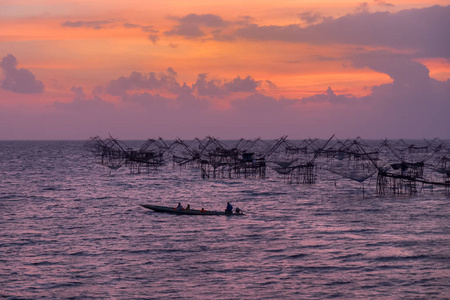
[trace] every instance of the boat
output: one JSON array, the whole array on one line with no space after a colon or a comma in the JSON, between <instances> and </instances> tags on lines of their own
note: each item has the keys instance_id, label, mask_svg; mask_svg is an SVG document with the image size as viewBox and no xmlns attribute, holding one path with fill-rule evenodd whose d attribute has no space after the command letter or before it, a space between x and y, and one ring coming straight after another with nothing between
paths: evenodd
<instances>
[{"instance_id":1,"label":"boat","mask_svg":"<svg viewBox=\"0 0 450 300\"><path fill-rule=\"evenodd\" d=\"M183 209L181 210L174 207L172 207L153 205L141 204L142 207L158 212L168 213L182 215L225 215L229 216L234 215L244 215L243 211L228 213L230 212L222 211L201 210L191 209Z\"/></svg>"}]
</instances>

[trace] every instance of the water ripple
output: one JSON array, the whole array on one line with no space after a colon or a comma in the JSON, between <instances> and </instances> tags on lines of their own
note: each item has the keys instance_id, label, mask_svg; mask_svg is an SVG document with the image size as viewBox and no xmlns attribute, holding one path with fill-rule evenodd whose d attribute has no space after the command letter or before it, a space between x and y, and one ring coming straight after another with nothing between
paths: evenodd
<instances>
[{"instance_id":1,"label":"water ripple","mask_svg":"<svg viewBox=\"0 0 450 300\"><path fill-rule=\"evenodd\" d=\"M313 186L293 186L273 180L200 180L195 171L181 174L175 170L166 174L129 174L124 171L110 173L84 159L72 159L82 157L81 142L8 142L8 160L2 160L0 187L0 298L13 299L409 299L445 299L450 293L448 282L450 271L449 241L450 230L448 197L427 193L411 198L394 198L362 197L358 187L331 187L322 181ZM228 201L244 210L246 217L209 216L180 216L155 213L138 206L145 203L155 203L174 206L179 202L195 207L222 210Z\"/></svg>"}]
</instances>

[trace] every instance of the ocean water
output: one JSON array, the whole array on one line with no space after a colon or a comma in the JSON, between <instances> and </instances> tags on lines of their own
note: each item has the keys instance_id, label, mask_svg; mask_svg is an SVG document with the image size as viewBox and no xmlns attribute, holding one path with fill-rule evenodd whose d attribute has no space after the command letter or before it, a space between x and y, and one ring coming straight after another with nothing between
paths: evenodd
<instances>
[{"instance_id":1,"label":"ocean water","mask_svg":"<svg viewBox=\"0 0 450 300\"><path fill-rule=\"evenodd\" d=\"M9 299L360 299L450 299L450 197L441 191L425 190L413 196L377 196L369 179L363 194L361 184L334 177L320 178L314 185L288 184L273 172L264 179L201 179L199 170L173 168L170 163L159 172L132 174L125 168L113 171L94 163L92 157L83 150L82 141L2 141L0 145L0 298ZM194 208L224 210L227 200L244 211L246 216L183 216L155 213L138 205L143 204L175 205L179 202Z\"/></svg>"}]
</instances>

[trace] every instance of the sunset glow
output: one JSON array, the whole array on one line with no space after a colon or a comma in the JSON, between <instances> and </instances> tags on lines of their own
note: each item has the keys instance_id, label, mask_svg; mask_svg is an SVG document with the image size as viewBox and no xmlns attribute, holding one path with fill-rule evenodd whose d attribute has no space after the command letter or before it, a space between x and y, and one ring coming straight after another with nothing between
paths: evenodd
<instances>
[{"instance_id":1,"label":"sunset glow","mask_svg":"<svg viewBox=\"0 0 450 300\"><path fill-rule=\"evenodd\" d=\"M374 138L450 138L450 41L450 8L447 1L374 0L366 2L354 1L228 1L224 2L171 0L162 2L81 0L69 1L29 1L0 4L0 128L0 139L86 139L91 136L112 134L121 139L143 139L161 136L168 139L178 137L191 138L209 135L230 138L253 137L274 138L287 134L292 138L340 136Z\"/></svg>"}]
</instances>

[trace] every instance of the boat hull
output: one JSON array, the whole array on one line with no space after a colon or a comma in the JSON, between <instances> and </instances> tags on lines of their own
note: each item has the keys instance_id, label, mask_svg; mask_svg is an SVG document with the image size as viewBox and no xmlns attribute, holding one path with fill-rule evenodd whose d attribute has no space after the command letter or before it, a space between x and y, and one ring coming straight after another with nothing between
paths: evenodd
<instances>
[{"instance_id":1,"label":"boat hull","mask_svg":"<svg viewBox=\"0 0 450 300\"><path fill-rule=\"evenodd\" d=\"M186 210L187 209L179 210L175 209L177 208L170 207L153 205L141 204L142 207L158 212L168 213L182 215L245 215L242 213L227 213L224 211L204 211L192 209Z\"/></svg>"}]
</instances>

